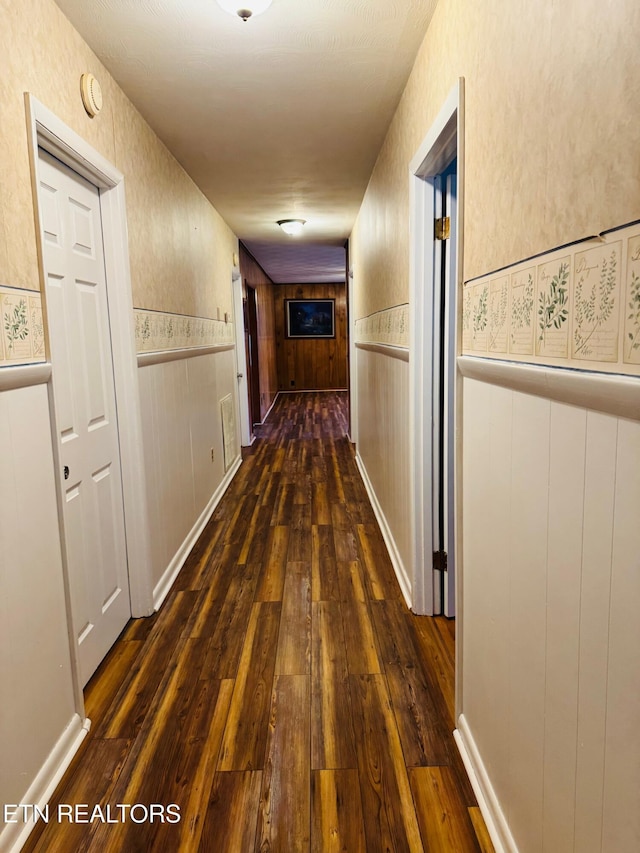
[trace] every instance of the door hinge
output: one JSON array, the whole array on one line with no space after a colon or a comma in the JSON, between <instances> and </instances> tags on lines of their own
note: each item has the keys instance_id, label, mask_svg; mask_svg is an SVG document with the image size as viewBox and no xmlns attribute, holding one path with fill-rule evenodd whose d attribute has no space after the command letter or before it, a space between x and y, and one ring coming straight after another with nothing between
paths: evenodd
<instances>
[{"instance_id":1,"label":"door hinge","mask_svg":"<svg viewBox=\"0 0 640 853\"><path fill-rule=\"evenodd\" d=\"M433 570L446 571L447 569L447 553L442 550L433 553Z\"/></svg>"},{"instance_id":2,"label":"door hinge","mask_svg":"<svg viewBox=\"0 0 640 853\"><path fill-rule=\"evenodd\" d=\"M450 217L446 216L435 219L435 240L446 240L450 238Z\"/></svg>"}]
</instances>

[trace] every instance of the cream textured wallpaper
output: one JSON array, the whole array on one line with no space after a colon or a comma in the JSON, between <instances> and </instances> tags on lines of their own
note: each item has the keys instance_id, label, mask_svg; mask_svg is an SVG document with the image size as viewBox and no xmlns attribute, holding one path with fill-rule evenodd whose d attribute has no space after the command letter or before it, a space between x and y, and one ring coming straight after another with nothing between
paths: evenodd
<instances>
[{"instance_id":1,"label":"cream textured wallpaper","mask_svg":"<svg viewBox=\"0 0 640 853\"><path fill-rule=\"evenodd\" d=\"M636 60L640 6L631 0L580 0L528 2L524 0L447 0L439 4L373 172L352 236L351 255L356 277L356 318L407 302L409 287L409 164L459 76L465 77L465 219L464 280L473 278L559 246L631 222L640 217L640 159L635 155L640 129L636 106L640 93L640 65Z\"/></svg>"},{"instance_id":2,"label":"cream textured wallpaper","mask_svg":"<svg viewBox=\"0 0 640 853\"><path fill-rule=\"evenodd\" d=\"M152 131L52 0L0 0L3 42L11 47L0 54L0 108L3 116L0 143L0 281L9 286L34 290L40 289L25 115L24 94L27 90L125 174L133 298L135 307L209 318L219 320L232 311L231 273L238 240ZM91 70L103 89L104 106L97 118L88 119L80 99L80 75Z\"/></svg>"}]
</instances>

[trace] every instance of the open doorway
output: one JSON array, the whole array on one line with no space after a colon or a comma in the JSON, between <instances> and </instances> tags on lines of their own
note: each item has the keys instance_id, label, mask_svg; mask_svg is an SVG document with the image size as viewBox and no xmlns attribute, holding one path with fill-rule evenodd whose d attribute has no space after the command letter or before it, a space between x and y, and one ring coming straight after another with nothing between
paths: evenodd
<instances>
[{"instance_id":1,"label":"open doorway","mask_svg":"<svg viewBox=\"0 0 640 853\"><path fill-rule=\"evenodd\" d=\"M461 128L463 88L461 79L453 90L411 163L411 305L410 356L413 480L413 533L414 555L412 587L412 608L416 614L454 616L456 612L456 584L458 524L456 470L456 428L458 413L458 399L456 358L458 353L457 300L462 275L460 181L462 138Z\"/></svg>"},{"instance_id":2,"label":"open doorway","mask_svg":"<svg viewBox=\"0 0 640 853\"><path fill-rule=\"evenodd\" d=\"M259 358L258 335L257 304L255 288L248 284L245 279L245 293L243 301L246 358L248 386L250 429L253 434L253 426L261 422Z\"/></svg>"},{"instance_id":3,"label":"open doorway","mask_svg":"<svg viewBox=\"0 0 640 853\"><path fill-rule=\"evenodd\" d=\"M455 416L456 327L457 209L457 157L433 180L435 199L434 237L435 241L434 261L433 374L433 521L433 613L450 617L455 616L455 579L456 557L455 532L455 470L454 466Z\"/></svg>"}]
</instances>

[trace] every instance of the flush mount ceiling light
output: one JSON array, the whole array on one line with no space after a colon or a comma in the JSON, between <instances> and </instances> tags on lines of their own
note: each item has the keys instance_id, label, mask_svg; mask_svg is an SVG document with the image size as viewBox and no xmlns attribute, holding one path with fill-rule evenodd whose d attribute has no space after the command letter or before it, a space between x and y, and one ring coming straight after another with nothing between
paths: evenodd
<instances>
[{"instance_id":1,"label":"flush mount ceiling light","mask_svg":"<svg viewBox=\"0 0 640 853\"><path fill-rule=\"evenodd\" d=\"M272 0L245 0L245 3L240 0L217 0L219 6L224 10L233 15L237 15L245 21L252 17L260 14L267 10L271 4Z\"/></svg>"},{"instance_id":2,"label":"flush mount ceiling light","mask_svg":"<svg viewBox=\"0 0 640 853\"><path fill-rule=\"evenodd\" d=\"M277 221L277 224L281 227L283 231L289 235L294 236L301 234L306 221L301 219L286 219Z\"/></svg>"}]
</instances>

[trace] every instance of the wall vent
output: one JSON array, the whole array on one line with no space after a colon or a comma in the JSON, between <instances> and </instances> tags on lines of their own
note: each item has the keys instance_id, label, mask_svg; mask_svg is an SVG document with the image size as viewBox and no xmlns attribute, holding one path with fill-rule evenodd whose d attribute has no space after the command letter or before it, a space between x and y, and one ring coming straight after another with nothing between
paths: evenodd
<instances>
[{"instance_id":1,"label":"wall vent","mask_svg":"<svg viewBox=\"0 0 640 853\"><path fill-rule=\"evenodd\" d=\"M225 471L227 471L235 460L238 454L237 437L235 414L232 395L230 394L220 400L224 457L224 463Z\"/></svg>"}]
</instances>

